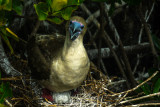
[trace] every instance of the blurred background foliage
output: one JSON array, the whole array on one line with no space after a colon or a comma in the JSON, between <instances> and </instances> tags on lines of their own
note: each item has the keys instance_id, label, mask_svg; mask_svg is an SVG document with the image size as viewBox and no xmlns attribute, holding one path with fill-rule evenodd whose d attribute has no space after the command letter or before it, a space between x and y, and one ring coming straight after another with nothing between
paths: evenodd
<instances>
[{"instance_id":1,"label":"blurred background foliage","mask_svg":"<svg viewBox=\"0 0 160 107\"><path fill-rule=\"evenodd\" d=\"M35 10L37 15L37 19L38 19L41 21L46 20L55 24L60 24L65 20L69 20L73 12L77 9L78 9L78 6L86 0L39 0L38 2L33 4L33 6ZM11 38L17 41L19 41L20 38L10 29L9 28L12 21L12 17L16 16L14 15L22 16L23 14L23 10L25 2L22 0L0 0L0 36L5 43L6 43L9 48L11 52L11 54L15 52L14 51L11 44L10 43L9 38ZM90 0L93 2L105 2L111 6L109 10L109 15L110 15L114 12L115 8L115 3L117 3L121 4L125 1L126 5L131 5L129 6L138 5L143 1L141 0L96 0ZM150 84L146 84L141 87L141 90L147 95L153 93L159 92L160 88L160 74L157 75L157 76L152 79L152 83ZM6 83L0 82L0 103L3 103L5 98L7 97L11 97L12 96L12 92L9 86L9 83ZM158 53L160 53L160 40L156 35L152 34L152 37L153 41ZM151 75L159 68L153 68L150 70L148 70L149 75ZM160 61L160 55L158 60ZM0 105L0 106L4 106L2 105Z\"/></svg>"},{"instance_id":2,"label":"blurred background foliage","mask_svg":"<svg viewBox=\"0 0 160 107\"><path fill-rule=\"evenodd\" d=\"M37 14L39 20L47 20L56 24L60 24L65 20L69 20L73 11L75 11L82 2L84 2L84 0L41 0L41 1L33 5ZM11 19L15 14L22 15L23 7L25 3L23 0L0 0L0 35L5 42L8 46L12 54L14 52L12 47L8 39L9 36L17 41L19 41L19 39L17 35L8 28L9 26L10 21L12 21ZM109 4L111 4L111 9L110 7L109 13L111 13L114 11L115 7L114 3L117 3L122 4L122 0L91 0L94 2L106 2ZM136 5L140 3L142 1L140 0L123 0L129 5Z\"/></svg>"}]
</instances>

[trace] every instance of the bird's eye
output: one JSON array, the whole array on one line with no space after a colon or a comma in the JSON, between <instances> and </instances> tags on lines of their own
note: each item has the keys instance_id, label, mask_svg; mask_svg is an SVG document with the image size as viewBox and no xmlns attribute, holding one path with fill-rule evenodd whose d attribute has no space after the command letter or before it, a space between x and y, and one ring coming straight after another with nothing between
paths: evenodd
<instances>
[{"instance_id":1,"label":"bird's eye","mask_svg":"<svg viewBox=\"0 0 160 107\"><path fill-rule=\"evenodd\" d=\"M84 27L84 25L82 25L81 28L82 30Z\"/></svg>"},{"instance_id":2,"label":"bird's eye","mask_svg":"<svg viewBox=\"0 0 160 107\"><path fill-rule=\"evenodd\" d=\"M70 25L74 22L70 21Z\"/></svg>"}]
</instances>

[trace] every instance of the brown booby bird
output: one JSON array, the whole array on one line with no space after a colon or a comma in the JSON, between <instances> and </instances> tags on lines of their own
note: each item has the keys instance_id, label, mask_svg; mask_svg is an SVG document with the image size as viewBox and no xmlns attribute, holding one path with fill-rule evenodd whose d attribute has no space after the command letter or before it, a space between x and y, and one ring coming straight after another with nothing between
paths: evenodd
<instances>
[{"instance_id":1,"label":"brown booby bird","mask_svg":"<svg viewBox=\"0 0 160 107\"><path fill-rule=\"evenodd\" d=\"M82 17L74 16L67 22L66 27L66 35L65 37L60 35L59 36L47 35L43 35L41 39L39 35L38 39L31 40L31 42L29 42L28 55L28 62L31 69L32 76L39 80L40 84L41 84L48 89L53 92L63 92L71 90L76 88L79 87L86 77L90 67L90 62L87 54L85 49L83 45L83 39L85 32L86 34L87 26L85 21Z\"/></svg>"}]
</instances>

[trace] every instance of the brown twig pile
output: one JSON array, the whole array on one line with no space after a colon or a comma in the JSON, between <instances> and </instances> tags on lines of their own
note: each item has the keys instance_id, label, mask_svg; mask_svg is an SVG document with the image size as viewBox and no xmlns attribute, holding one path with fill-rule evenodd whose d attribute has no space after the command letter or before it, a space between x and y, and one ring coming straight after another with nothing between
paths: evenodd
<instances>
[{"instance_id":1,"label":"brown twig pile","mask_svg":"<svg viewBox=\"0 0 160 107\"><path fill-rule=\"evenodd\" d=\"M150 77L135 87L129 90L117 93L110 90L109 91L109 87L115 84L119 84L123 83L124 81L123 82L117 81L113 81L113 79L107 79L100 71L99 72L95 66L92 66L87 78L82 85L78 88L78 92L74 95L71 96L71 103L69 104L56 104L40 97L40 91L41 87L33 80L29 78L32 78L29 76L21 77L23 76L18 77L2 78L0 79L3 81L11 81L11 86L13 90L13 97L11 98L5 99L6 104L11 107L16 106L14 107L19 106L23 104L24 106L28 106L30 107L35 106L56 107L63 106L76 107L74 106L81 107L92 107L96 106L103 107L107 106L108 107L122 106L127 107L135 106L140 107L138 106L155 105L160 105L160 103L146 103L136 104L135 102L133 106L132 101L137 101L155 96L160 95L160 92L148 95L144 95L144 93L138 93L137 95L131 96L129 94L134 92L137 89L152 79L158 72L159 71L156 72ZM91 73L91 70L97 72L101 73L100 74L101 79L98 80L94 79ZM35 87L36 91L34 89Z\"/></svg>"}]
</instances>

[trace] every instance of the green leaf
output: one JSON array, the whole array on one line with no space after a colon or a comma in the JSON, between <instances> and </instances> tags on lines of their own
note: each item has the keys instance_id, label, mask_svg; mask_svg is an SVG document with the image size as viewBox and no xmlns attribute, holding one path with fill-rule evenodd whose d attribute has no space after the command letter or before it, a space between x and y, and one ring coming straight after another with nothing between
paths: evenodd
<instances>
[{"instance_id":1,"label":"green leaf","mask_svg":"<svg viewBox=\"0 0 160 107\"><path fill-rule=\"evenodd\" d=\"M146 95L151 94L151 87L147 84L145 84L141 86L141 88ZM141 80L141 82L142 82L142 81Z\"/></svg>"},{"instance_id":2,"label":"green leaf","mask_svg":"<svg viewBox=\"0 0 160 107\"><path fill-rule=\"evenodd\" d=\"M155 93L159 92L160 88L160 77L156 82L153 89L153 93Z\"/></svg>"},{"instance_id":3,"label":"green leaf","mask_svg":"<svg viewBox=\"0 0 160 107\"><path fill-rule=\"evenodd\" d=\"M78 0L79 4L83 3L85 1L83 0Z\"/></svg>"},{"instance_id":4,"label":"green leaf","mask_svg":"<svg viewBox=\"0 0 160 107\"><path fill-rule=\"evenodd\" d=\"M50 7L52 4L52 0L46 0L46 2Z\"/></svg>"},{"instance_id":5,"label":"green leaf","mask_svg":"<svg viewBox=\"0 0 160 107\"><path fill-rule=\"evenodd\" d=\"M0 86L0 90L2 94L0 97L0 103L3 103L4 102L4 98L11 97L12 97L12 90L11 90L9 82L5 83L6 84L2 83Z\"/></svg>"},{"instance_id":6,"label":"green leaf","mask_svg":"<svg viewBox=\"0 0 160 107\"><path fill-rule=\"evenodd\" d=\"M38 4L34 4L34 7L38 16L39 20L46 20L46 19L48 15L48 7L46 3L40 2Z\"/></svg>"},{"instance_id":7,"label":"green leaf","mask_svg":"<svg viewBox=\"0 0 160 107\"><path fill-rule=\"evenodd\" d=\"M1 0L1 6L6 5L9 1L10 0Z\"/></svg>"},{"instance_id":8,"label":"green leaf","mask_svg":"<svg viewBox=\"0 0 160 107\"><path fill-rule=\"evenodd\" d=\"M12 0L3 0L2 2L3 6L3 9L6 10L11 11L12 9Z\"/></svg>"},{"instance_id":9,"label":"green leaf","mask_svg":"<svg viewBox=\"0 0 160 107\"><path fill-rule=\"evenodd\" d=\"M54 12L50 15L54 17L54 16L58 16L56 17L60 16L61 11L58 11Z\"/></svg>"},{"instance_id":10,"label":"green leaf","mask_svg":"<svg viewBox=\"0 0 160 107\"><path fill-rule=\"evenodd\" d=\"M63 10L62 10L61 14L62 16L65 20L69 20L71 16L73 9L72 7L69 7L67 8Z\"/></svg>"},{"instance_id":11,"label":"green leaf","mask_svg":"<svg viewBox=\"0 0 160 107\"><path fill-rule=\"evenodd\" d=\"M64 21L63 20L57 17L53 17L55 18L47 18L48 21L58 24L60 24Z\"/></svg>"},{"instance_id":12,"label":"green leaf","mask_svg":"<svg viewBox=\"0 0 160 107\"><path fill-rule=\"evenodd\" d=\"M0 6L2 2L2 1L3 0L0 0Z\"/></svg>"},{"instance_id":13,"label":"green leaf","mask_svg":"<svg viewBox=\"0 0 160 107\"><path fill-rule=\"evenodd\" d=\"M18 15L22 15L22 8L23 10L22 2L19 0L13 0L13 5L12 3L13 8L12 8Z\"/></svg>"},{"instance_id":14,"label":"green leaf","mask_svg":"<svg viewBox=\"0 0 160 107\"><path fill-rule=\"evenodd\" d=\"M73 5L79 5L85 0L68 0L67 6L68 4L68 6Z\"/></svg>"},{"instance_id":15,"label":"green leaf","mask_svg":"<svg viewBox=\"0 0 160 107\"><path fill-rule=\"evenodd\" d=\"M3 93L4 91L4 83L2 82L0 86L0 93Z\"/></svg>"},{"instance_id":16,"label":"green leaf","mask_svg":"<svg viewBox=\"0 0 160 107\"><path fill-rule=\"evenodd\" d=\"M9 107L3 104L0 104L0 107Z\"/></svg>"},{"instance_id":17,"label":"green leaf","mask_svg":"<svg viewBox=\"0 0 160 107\"><path fill-rule=\"evenodd\" d=\"M151 79L152 83L155 83L160 77L160 73L159 71L157 75L156 75ZM151 68L148 70L149 76L153 75L153 73L154 73L159 70L156 68Z\"/></svg>"},{"instance_id":18,"label":"green leaf","mask_svg":"<svg viewBox=\"0 0 160 107\"><path fill-rule=\"evenodd\" d=\"M160 51L160 40L156 35L152 34L152 39L154 44L159 51Z\"/></svg>"},{"instance_id":19,"label":"green leaf","mask_svg":"<svg viewBox=\"0 0 160 107\"><path fill-rule=\"evenodd\" d=\"M11 52L12 55L14 52L12 47L6 35L6 31L3 31L3 33L0 32L0 35L9 48ZM1 29L1 31L2 31L2 30Z\"/></svg>"},{"instance_id":20,"label":"green leaf","mask_svg":"<svg viewBox=\"0 0 160 107\"><path fill-rule=\"evenodd\" d=\"M67 6L67 0L53 0L52 3L51 7L53 12L61 10L66 4ZM74 1L75 0L73 0L73 1Z\"/></svg>"},{"instance_id":21,"label":"green leaf","mask_svg":"<svg viewBox=\"0 0 160 107\"><path fill-rule=\"evenodd\" d=\"M19 41L19 37L13 32L8 28L4 29L7 31L6 34L7 37L11 37L13 39L17 41Z\"/></svg>"}]
</instances>

